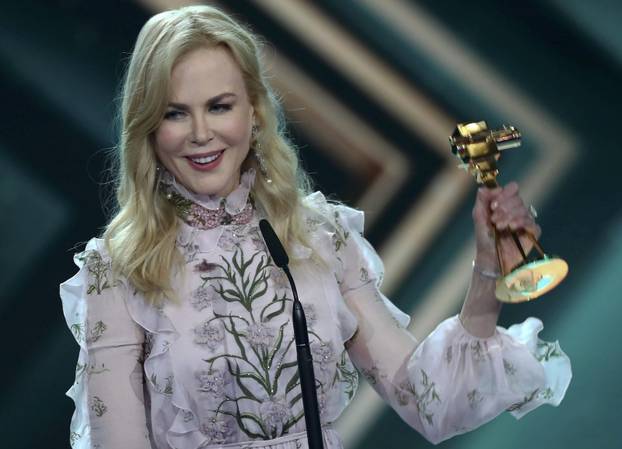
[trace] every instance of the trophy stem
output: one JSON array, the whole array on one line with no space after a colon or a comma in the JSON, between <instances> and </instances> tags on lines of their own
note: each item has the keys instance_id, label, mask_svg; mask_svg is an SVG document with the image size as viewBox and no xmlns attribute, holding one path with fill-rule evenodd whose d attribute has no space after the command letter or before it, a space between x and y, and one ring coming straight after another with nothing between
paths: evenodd
<instances>
[{"instance_id":1,"label":"trophy stem","mask_svg":"<svg viewBox=\"0 0 622 449\"><path fill-rule=\"evenodd\" d=\"M496 254L498 263L501 273L502 277L505 277L507 273L506 272L504 266L503 261L500 250L499 234L496 228L496 227L493 226L493 232L495 243Z\"/></svg>"},{"instance_id":2,"label":"trophy stem","mask_svg":"<svg viewBox=\"0 0 622 449\"><path fill-rule=\"evenodd\" d=\"M531 232L525 231L525 233L532 243L542 258L546 257L546 255L542 247L539 243L537 239L535 238Z\"/></svg>"}]
</instances>

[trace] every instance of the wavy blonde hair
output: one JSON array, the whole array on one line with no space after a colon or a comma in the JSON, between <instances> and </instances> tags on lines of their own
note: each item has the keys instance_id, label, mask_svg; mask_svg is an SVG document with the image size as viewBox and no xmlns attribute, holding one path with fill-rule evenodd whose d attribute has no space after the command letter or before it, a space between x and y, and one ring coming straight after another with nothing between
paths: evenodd
<instances>
[{"instance_id":1,"label":"wavy blonde hair","mask_svg":"<svg viewBox=\"0 0 622 449\"><path fill-rule=\"evenodd\" d=\"M158 193L157 159L155 154L153 134L160 124L167 106L171 72L176 62L186 54L200 47L225 46L241 70L250 102L254 108L256 122L260 130L254 141L260 143L272 184L262 176L257 177L250 193L262 206L280 239L290 250L294 243L307 244L300 212L301 200L311 189L311 182L300 166L296 149L285 135L285 123L279 101L268 82L259 55L261 40L250 31L217 8L201 5L165 11L150 18L140 31L124 79L119 114L121 129L120 141L115 150L114 178L116 202L112 217L102 234L112 262L113 272L126 278L153 303L160 303L166 299L178 299L171 285L172 275L182 267L183 259L175 244L179 223L174 207ZM257 160L250 151L242 166L242 171L254 167L259 173Z\"/></svg>"}]
</instances>

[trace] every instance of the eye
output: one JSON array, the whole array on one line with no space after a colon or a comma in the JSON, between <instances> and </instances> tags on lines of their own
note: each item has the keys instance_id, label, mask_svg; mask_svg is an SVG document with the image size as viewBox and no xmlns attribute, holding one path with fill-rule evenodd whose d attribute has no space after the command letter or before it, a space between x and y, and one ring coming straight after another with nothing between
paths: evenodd
<instances>
[{"instance_id":1,"label":"eye","mask_svg":"<svg viewBox=\"0 0 622 449\"><path fill-rule=\"evenodd\" d=\"M182 111L176 110L169 110L171 111L167 111L164 116L164 119L177 119L181 117L184 113Z\"/></svg>"},{"instance_id":2,"label":"eye","mask_svg":"<svg viewBox=\"0 0 622 449\"><path fill-rule=\"evenodd\" d=\"M228 111L232 109L232 105L227 103L219 103L212 105L210 108L210 112L219 113L227 112Z\"/></svg>"}]
</instances>

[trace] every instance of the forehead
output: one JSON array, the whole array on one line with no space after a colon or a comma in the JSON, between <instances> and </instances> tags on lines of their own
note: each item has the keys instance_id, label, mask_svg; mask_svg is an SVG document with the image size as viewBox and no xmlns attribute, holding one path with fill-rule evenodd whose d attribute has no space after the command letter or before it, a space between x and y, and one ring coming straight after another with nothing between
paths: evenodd
<instances>
[{"instance_id":1,"label":"forehead","mask_svg":"<svg viewBox=\"0 0 622 449\"><path fill-rule=\"evenodd\" d=\"M227 49L222 47L201 47L190 52L182 57L174 66L171 75L170 95L172 101L190 102L194 101L200 101L224 92L232 92L240 96L245 95L246 91L241 71L237 64Z\"/></svg>"}]
</instances>

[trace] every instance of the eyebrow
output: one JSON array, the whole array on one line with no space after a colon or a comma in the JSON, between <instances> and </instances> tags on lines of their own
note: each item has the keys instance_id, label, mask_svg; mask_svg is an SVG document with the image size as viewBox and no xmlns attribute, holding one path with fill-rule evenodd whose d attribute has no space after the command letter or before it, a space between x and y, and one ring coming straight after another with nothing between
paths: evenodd
<instances>
[{"instance_id":1,"label":"eyebrow","mask_svg":"<svg viewBox=\"0 0 622 449\"><path fill-rule=\"evenodd\" d=\"M224 92L209 99L206 103L208 105L212 105L228 97L236 97L238 96L234 93L230 92ZM169 102L167 107L171 107L179 109L186 109L189 107L183 103Z\"/></svg>"}]
</instances>

